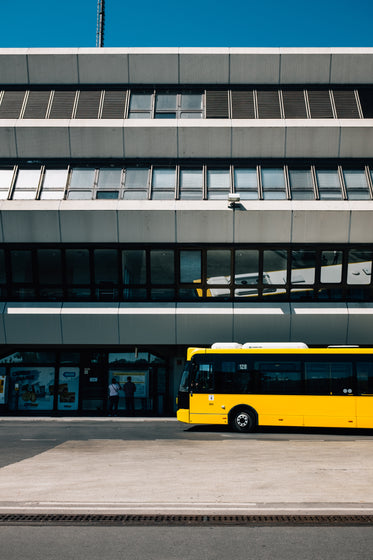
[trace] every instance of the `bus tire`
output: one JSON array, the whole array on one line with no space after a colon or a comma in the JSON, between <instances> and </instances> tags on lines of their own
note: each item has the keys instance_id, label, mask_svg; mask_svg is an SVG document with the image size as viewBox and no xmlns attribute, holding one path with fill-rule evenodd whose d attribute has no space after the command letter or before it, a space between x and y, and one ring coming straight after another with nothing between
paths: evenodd
<instances>
[{"instance_id":1,"label":"bus tire","mask_svg":"<svg viewBox=\"0 0 373 560\"><path fill-rule=\"evenodd\" d=\"M249 433L255 431L257 427L257 418L256 414L254 410L247 407L238 407L230 412L230 424L235 431L242 433Z\"/></svg>"}]
</instances>

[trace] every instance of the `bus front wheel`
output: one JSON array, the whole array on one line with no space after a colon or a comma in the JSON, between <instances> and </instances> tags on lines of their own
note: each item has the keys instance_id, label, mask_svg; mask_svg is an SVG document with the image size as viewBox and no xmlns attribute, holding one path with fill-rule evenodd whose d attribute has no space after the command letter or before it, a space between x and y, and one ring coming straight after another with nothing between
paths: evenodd
<instances>
[{"instance_id":1,"label":"bus front wheel","mask_svg":"<svg viewBox=\"0 0 373 560\"><path fill-rule=\"evenodd\" d=\"M257 423L255 416L250 410L243 408L239 408L232 412L231 424L235 431L243 433L247 433L252 432L256 429Z\"/></svg>"}]
</instances>

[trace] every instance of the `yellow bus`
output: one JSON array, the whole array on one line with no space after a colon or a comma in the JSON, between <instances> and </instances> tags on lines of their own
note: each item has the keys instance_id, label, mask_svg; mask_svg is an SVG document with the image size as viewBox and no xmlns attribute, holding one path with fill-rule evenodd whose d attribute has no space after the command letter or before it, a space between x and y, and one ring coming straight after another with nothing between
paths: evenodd
<instances>
[{"instance_id":1,"label":"yellow bus","mask_svg":"<svg viewBox=\"0 0 373 560\"><path fill-rule=\"evenodd\" d=\"M309 348L304 343L247 343L242 345L234 343L218 343L209 348L188 348L187 360L180 384L177 401L177 419L183 423L229 425L239 432L250 432L261 426L337 427L342 428L373 428L373 348L345 347Z\"/></svg>"}]
</instances>

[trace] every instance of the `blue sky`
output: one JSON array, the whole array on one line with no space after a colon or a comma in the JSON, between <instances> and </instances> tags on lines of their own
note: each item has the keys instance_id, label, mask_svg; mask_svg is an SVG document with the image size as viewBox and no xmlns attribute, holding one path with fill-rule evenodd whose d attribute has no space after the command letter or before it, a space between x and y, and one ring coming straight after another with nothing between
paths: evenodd
<instances>
[{"instance_id":1,"label":"blue sky","mask_svg":"<svg viewBox=\"0 0 373 560\"><path fill-rule=\"evenodd\" d=\"M181 2L138 0L140 1L106 0L105 47L208 47L285 47L289 46L342 47L362 47L373 46L371 31L373 11L373 0L314 0L307 2L300 0L261 0L254 2L239 0L189 0ZM33 47L95 47L97 0L62 0L58 2L49 0L0 0L1 22L0 48Z\"/></svg>"}]
</instances>

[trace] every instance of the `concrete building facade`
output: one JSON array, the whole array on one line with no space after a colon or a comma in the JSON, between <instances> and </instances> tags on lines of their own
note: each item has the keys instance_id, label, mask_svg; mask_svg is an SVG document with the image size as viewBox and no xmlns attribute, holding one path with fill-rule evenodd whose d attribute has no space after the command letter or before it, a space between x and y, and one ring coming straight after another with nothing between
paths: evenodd
<instances>
[{"instance_id":1,"label":"concrete building facade","mask_svg":"<svg viewBox=\"0 0 373 560\"><path fill-rule=\"evenodd\" d=\"M136 410L153 415L174 413L174 400L187 346L205 346L217 341L302 341L310 345L350 344L371 345L373 317L372 256L373 164L373 49L28 49L0 50L0 407L10 413L106 413L107 383L115 375L123 383L130 375L137 385ZM119 411L126 414L123 393Z\"/></svg>"}]
</instances>

